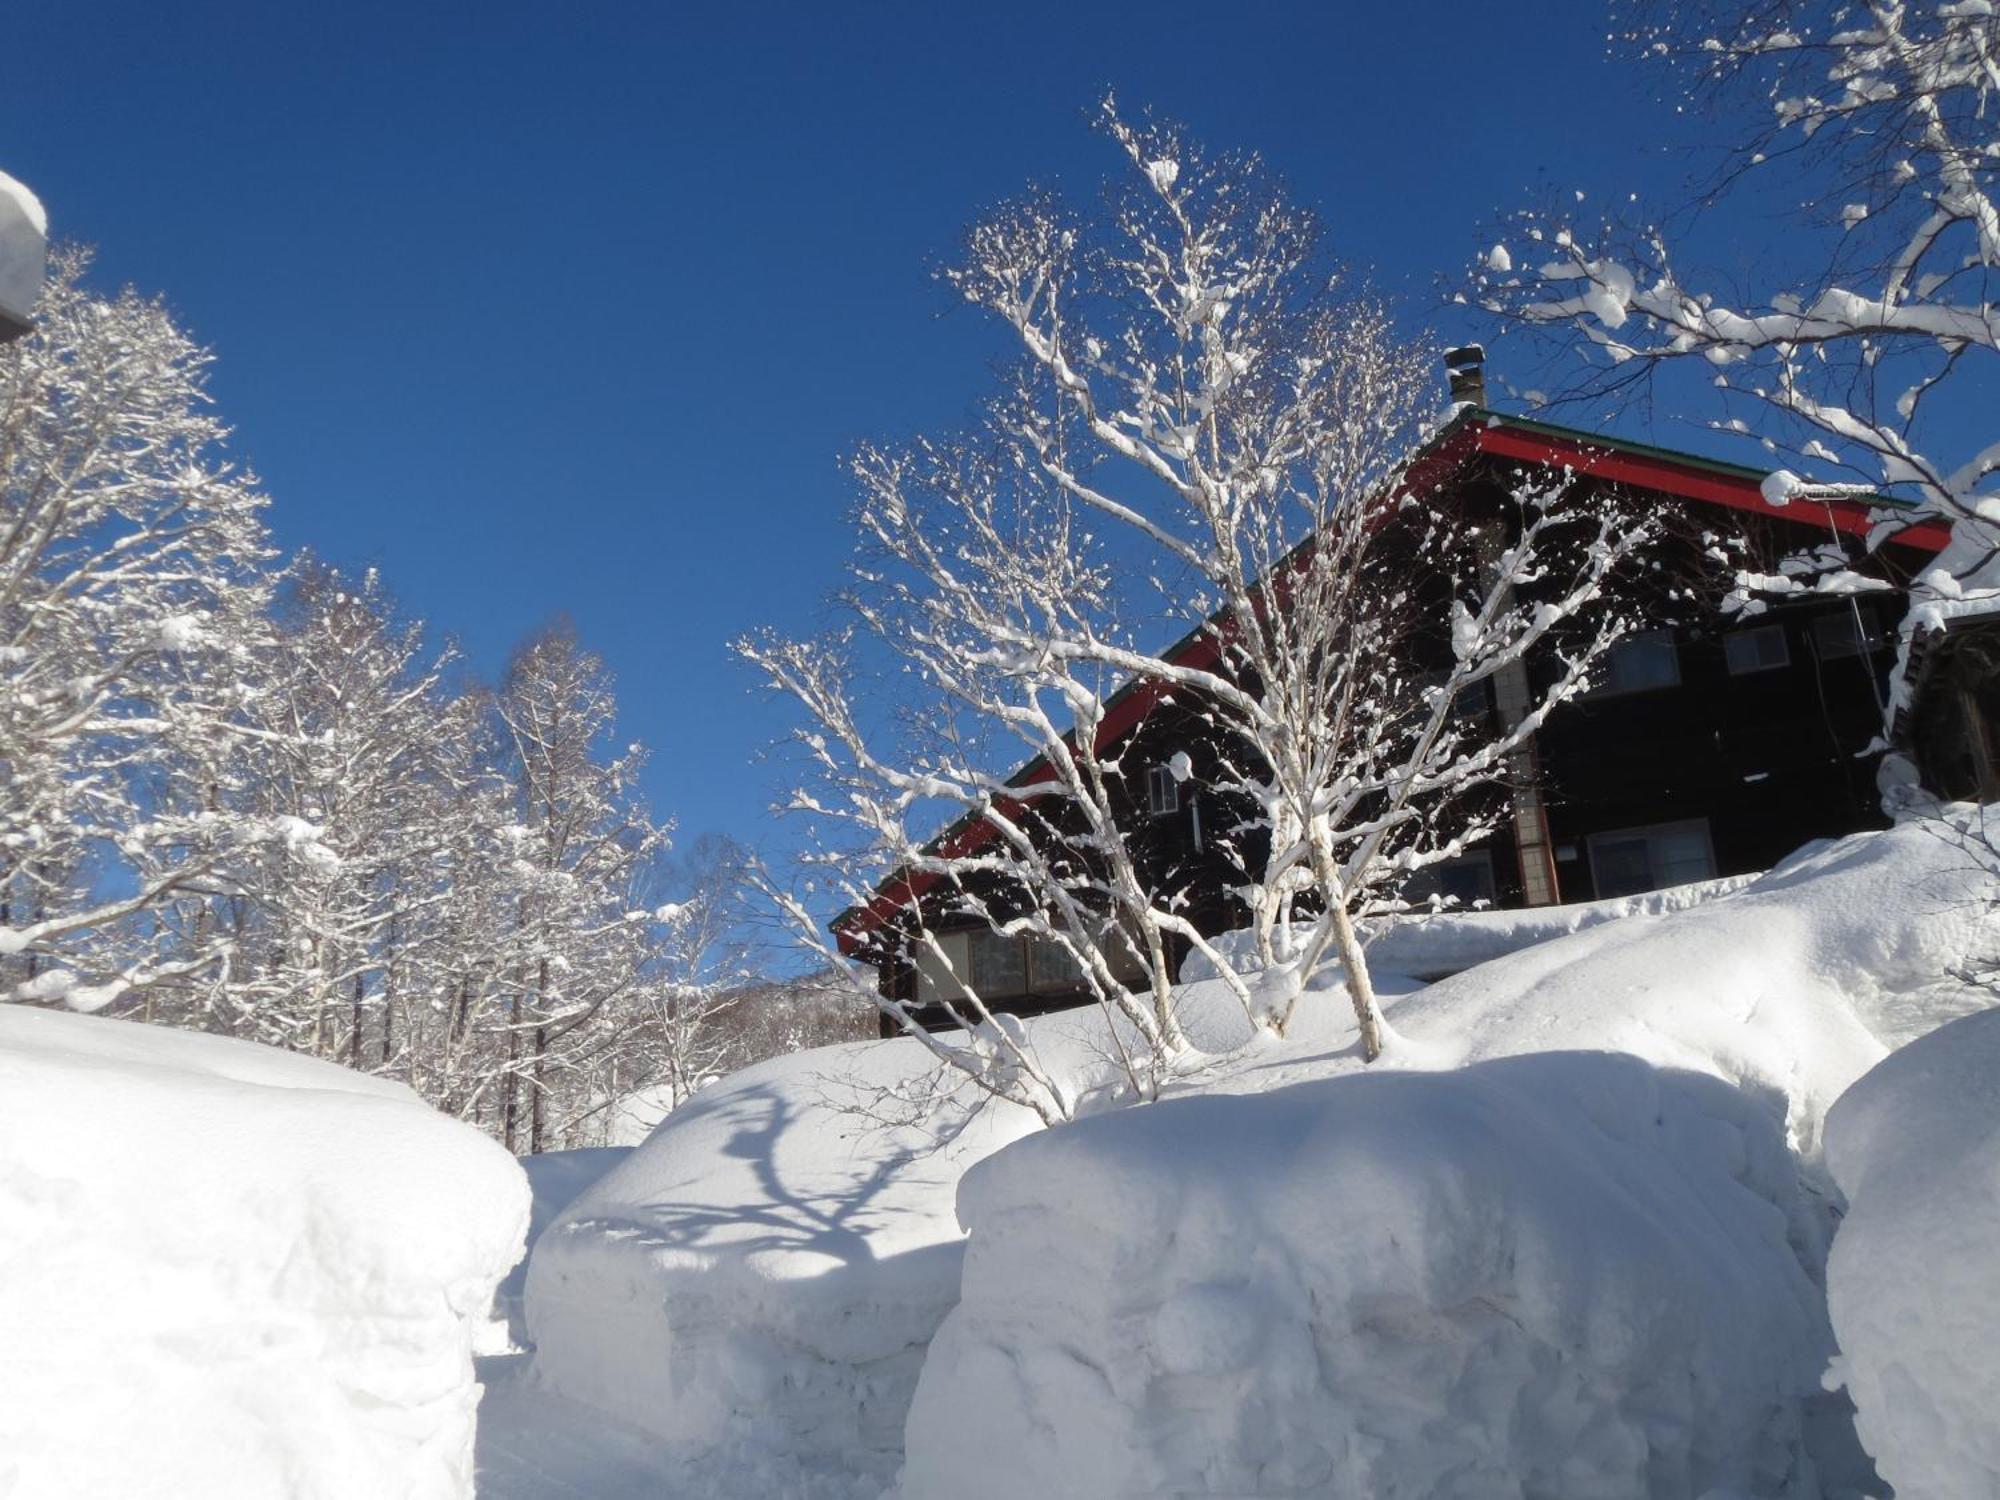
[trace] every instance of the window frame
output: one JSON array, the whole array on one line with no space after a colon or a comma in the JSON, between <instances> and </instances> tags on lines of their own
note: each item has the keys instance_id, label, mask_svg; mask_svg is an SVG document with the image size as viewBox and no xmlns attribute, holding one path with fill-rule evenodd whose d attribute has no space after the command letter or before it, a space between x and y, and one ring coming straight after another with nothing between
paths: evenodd
<instances>
[{"instance_id":1,"label":"window frame","mask_svg":"<svg viewBox=\"0 0 2000 1500\"><path fill-rule=\"evenodd\" d=\"M1782 623L1773 623L1730 631L1723 637L1725 670L1732 677L1747 677L1788 668L1792 665L1789 643L1789 633ZM1731 651L1733 643L1760 640L1776 639L1779 646L1779 659L1775 661L1758 660L1747 666L1739 666Z\"/></svg>"},{"instance_id":2,"label":"window frame","mask_svg":"<svg viewBox=\"0 0 2000 1500\"><path fill-rule=\"evenodd\" d=\"M1173 816L1180 811L1180 781L1174 774L1170 763L1163 762L1148 767L1146 774L1146 803L1149 816L1157 818Z\"/></svg>"}]
</instances>

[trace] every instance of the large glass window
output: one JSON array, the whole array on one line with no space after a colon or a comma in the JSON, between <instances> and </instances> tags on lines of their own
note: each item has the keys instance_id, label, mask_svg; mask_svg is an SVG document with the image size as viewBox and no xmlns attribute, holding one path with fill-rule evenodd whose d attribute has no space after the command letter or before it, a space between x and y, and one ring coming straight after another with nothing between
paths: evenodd
<instances>
[{"instance_id":1,"label":"large glass window","mask_svg":"<svg viewBox=\"0 0 2000 1500\"><path fill-rule=\"evenodd\" d=\"M1658 690L1679 685L1680 677L1677 648L1670 630L1660 629L1637 633L1623 639L1610 649L1598 667L1588 696L1595 698Z\"/></svg>"},{"instance_id":2,"label":"large glass window","mask_svg":"<svg viewBox=\"0 0 2000 1500\"><path fill-rule=\"evenodd\" d=\"M1713 878L1715 867L1707 820L1692 821L1592 834L1587 842L1597 897L1604 898L1637 893Z\"/></svg>"}]
</instances>

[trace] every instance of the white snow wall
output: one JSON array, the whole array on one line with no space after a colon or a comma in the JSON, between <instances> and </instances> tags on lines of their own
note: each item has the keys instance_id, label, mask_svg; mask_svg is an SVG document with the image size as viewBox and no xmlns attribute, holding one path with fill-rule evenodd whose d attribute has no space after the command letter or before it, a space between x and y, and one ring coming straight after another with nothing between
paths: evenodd
<instances>
[{"instance_id":1,"label":"white snow wall","mask_svg":"<svg viewBox=\"0 0 2000 1500\"><path fill-rule=\"evenodd\" d=\"M301 1499L470 1497L477 1402L470 1347L500 1278L520 1254L528 1215L528 1187L516 1163L492 1141L430 1109L404 1087L253 1044L113 1020L0 1005L0 1492L13 1500L70 1500L81 1496Z\"/></svg>"},{"instance_id":2,"label":"white snow wall","mask_svg":"<svg viewBox=\"0 0 2000 1500\"><path fill-rule=\"evenodd\" d=\"M910 1412L902 1500L1179 1495L1396 1495L1400 1500L1547 1495L1573 1500L1692 1500L1714 1488L1770 1497L1807 1482L1802 1424L1831 1345L1822 1301L1786 1237L1797 1175L1773 1113L1726 1084L1607 1053L1547 1053L1434 1074L1385 1072L1307 1083L1262 1096L1190 1098L1088 1120L1021 1141L969 1171L959 1209L970 1232L961 1300L933 1341Z\"/></svg>"}]
</instances>

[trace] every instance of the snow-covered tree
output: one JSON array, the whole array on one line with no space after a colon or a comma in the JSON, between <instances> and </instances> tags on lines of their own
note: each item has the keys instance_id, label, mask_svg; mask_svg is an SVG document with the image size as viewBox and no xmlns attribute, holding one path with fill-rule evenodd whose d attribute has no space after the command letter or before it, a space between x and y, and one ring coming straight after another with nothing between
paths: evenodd
<instances>
[{"instance_id":1,"label":"snow-covered tree","mask_svg":"<svg viewBox=\"0 0 2000 1500\"><path fill-rule=\"evenodd\" d=\"M538 1153L579 1118L605 1106L590 1085L607 1050L618 1045L615 1028L595 1028L592 1021L620 1012L643 984L662 915L642 906L654 862L667 848L668 829L652 820L635 789L644 754L637 744L614 749L615 704L609 675L599 657L583 648L567 622L543 630L514 654L496 700L514 801L514 821L502 830L515 924L505 959L505 1065L500 1084L500 1135L512 1147Z\"/></svg>"},{"instance_id":2,"label":"snow-covered tree","mask_svg":"<svg viewBox=\"0 0 2000 1500\"><path fill-rule=\"evenodd\" d=\"M206 1023L371 1070L389 1070L398 1059L397 992L423 907L438 899L433 870L448 827L461 808L440 757L449 753L451 717L442 682L453 653L424 654L421 623L402 618L373 569L354 579L308 557L289 570L246 703L239 704L227 806L241 824L261 833L258 858L236 873L236 884L191 914L173 905L184 929L202 921L232 928L232 959L211 978ZM203 777L181 777L184 788L204 796Z\"/></svg>"},{"instance_id":3,"label":"snow-covered tree","mask_svg":"<svg viewBox=\"0 0 2000 1500\"><path fill-rule=\"evenodd\" d=\"M32 333L0 350L0 982L17 997L97 1008L212 967L227 949L220 934L190 950L163 931L154 916L164 898L201 880L229 880L225 867L258 837L201 800L161 796L177 746L227 744L235 732L234 688L252 648L235 627L259 617L266 547L255 480L225 456L226 428L208 407L207 357L159 304L128 291L106 298L83 285L88 255L68 250L54 255Z\"/></svg>"},{"instance_id":4,"label":"snow-covered tree","mask_svg":"<svg viewBox=\"0 0 2000 1500\"><path fill-rule=\"evenodd\" d=\"M1412 487L1405 466L1425 438L1435 369L1427 344L1400 336L1387 309L1328 263L1316 219L1290 201L1256 158L1205 153L1169 125L1129 123L1107 102L1102 121L1126 168L1098 213L1079 213L1040 193L975 225L948 283L1010 331L1020 354L970 437L859 454L863 549L847 599L855 622L844 642L751 641L748 656L806 711L800 740L817 779L791 802L833 833L817 861L816 884L773 891L803 937L825 895L866 908L892 870L939 883L964 913L1067 954L1083 988L1117 1013L1131 1082L1145 1096L1184 1054L1168 955L1177 946L1206 951L1259 1024L1281 1030L1328 957L1341 957L1367 1057L1380 1052L1384 1034L1354 925L1421 867L1453 856L1491 824L1476 793L1499 782L1549 710L1576 692L1625 622L1598 602L1610 578L1647 538L1650 525L1565 486L1514 494L1485 515L1445 507ZM1212 835L1238 864L1264 976L1254 988L1224 963L1126 837L1140 769L1098 735L1112 689L1131 682L1199 717L1220 757L1199 769L1208 793L1244 814ZM970 1033L965 1045L924 1038L942 1059L1054 1119L1075 1103L1012 1025L970 990L952 1014ZM918 683L921 699L886 729L856 688L856 651ZM899 903L901 962L945 963L944 951L918 903ZM1521 689L1496 717L1460 714L1466 692L1507 674ZM1010 782L992 772L1027 751L1037 772ZM1193 647L1169 655L1146 641L1186 633ZM891 997L883 1009L914 1031L908 1008ZM1526 685L1530 656L1555 664Z\"/></svg>"},{"instance_id":5,"label":"snow-covered tree","mask_svg":"<svg viewBox=\"0 0 2000 1500\"><path fill-rule=\"evenodd\" d=\"M1756 235L1768 240L1770 204L1792 204L1767 283L1731 296L1720 274L1697 271L1663 228L1531 213L1483 257L1475 276L1480 301L1504 318L1557 334L1587 359L1579 389L1593 393L1628 384L1674 362L1694 362L1713 379L1720 427L1757 432L1817 479L1779 470L1766 491L1779 504L1882 491L1912 504L1879 513L1875 545L1915 522L1943 521L1952 538L1935 567L1913 585L1903 644L1950 613L2000 604L1999 436L1992 393L2000 376L2000 202L2000 16L1983 0L1929 5L1835 0L1758 0L1750 4L1666 8L1630 34L1646 54L1678 60L1689 72L1690 92L1734 122L1747 94L1751 109L1704 200L1711 229L1732 202L1756 191ZM1756 591L1855 587L1845 556L1827 554L1748 581ZM1898 670L1892 712L1909 688Z\"/></svg>"}]
</instances>

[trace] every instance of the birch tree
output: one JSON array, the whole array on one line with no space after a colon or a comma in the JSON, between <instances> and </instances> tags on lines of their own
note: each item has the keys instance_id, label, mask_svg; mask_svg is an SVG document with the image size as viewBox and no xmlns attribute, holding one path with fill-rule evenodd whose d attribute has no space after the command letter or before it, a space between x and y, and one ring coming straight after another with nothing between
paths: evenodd
<instances>
[{"instance_id":1,"label":"birch tree","mask_svg":"<svg viewBox=\"0 0 2000 1500\"><path fill-rule=\"evenodd\" d=\"M396 987L408 979L407 951L419 930L422 907L441 899L434 876L436 858L456 809L441 760L450 742L450 713L442 684L454 654L423 652L421 623L401 617L374 569L352 578L307 556L289 568L257 690L242 710L236 811L249 825L269 831L259 863L212 919L238 926L237 953L218 989L215 1023L365 1070L388 1071L398 1058Z\"/></svg>"},{"instance_id":2,"label":"birch tree","mask_svg":"<svg viewBox=\"0 0 2000 1500\"><path fill-rule=\"evenodd\" d=\"M864 450L856 462L862 536L846 651L874 650L925 695L887 735L869 716L839 644L752 641L749 656L806 711L800 742L817 777L790 805L844 834L823 846L817 876L863 907L892 871L941 882L1000 933L1024 932L1067 949L1139 1049L1127 1067L1143 1098L1186 1051L1165 956L1170 940L1208 953L1259 1025L1282 1032L1331 956L1342 961L1363 1055L1373 1060L1386 1039L1355 926L1416 870L1456 854L1491 825L1474 794L1504 779L1512 757L1628 624L1602 602L1606 587L1649 538L1650 522L1563 484L1520 491L1484 517L1439 502L1407 470L1435 412L1431 347L1400 334L1388 309L1329 262L1316 219L1289 199L1255 157L1205 153L1171 125L1129 122L1107 101L1101 122L1124 168L1094 213L1036 193L976 224L946 282L1010 333L1018 353L975 432L960 440ZM1199 714L1222 749L1211 787L1248 816L1219 837L1238 864L1259 960L1253 987L1131 862L1118 817L1134 798L1118 744L1098 744L1110 688L1123 681ZM1057 1119L1075 1104L1006 1019L968 992L964 1041L924 1037L941 1059ZM1545 665L1526 704L1503 721L1456 714L1465 692L1533 658ZM1011 781L981 770L1009 740L1038 757L1034 774ZM1096 932L1140 950L1146 982L1128 988ZM775 894L803 935L812 904L796 886ZM899 939L942 960L936 933L920 918ZM913 1032L909 1010L891 997L882 1008Z\"/></svg>"}]
</instances>

